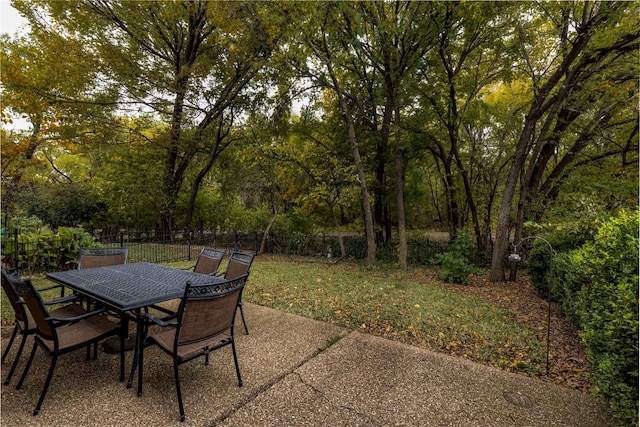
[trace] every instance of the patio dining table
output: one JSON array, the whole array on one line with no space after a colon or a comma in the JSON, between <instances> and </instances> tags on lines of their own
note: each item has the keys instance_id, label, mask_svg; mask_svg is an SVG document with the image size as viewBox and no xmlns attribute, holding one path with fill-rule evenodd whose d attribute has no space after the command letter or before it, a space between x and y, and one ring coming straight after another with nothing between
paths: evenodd
<instances>
[{"instance_id":1,"label":"patio dining table","mask_svg":"<svg viewBox=\"0 0 640 427\"><path fill-rule=\"evenodd\" d=\"M122 332L126 337L128 333L128 313L133 313L136 320L136 340L133 363L128 381L127 388L131 387L138 362L140 350L143 344L143 338L142 333L145 309L153 305L183 297L187 281L193 284L203 284L223 281L223 279L208 275L196 273L151 263L141 262L104 267L48 273L46 277L50 280L98 302L102 305L118 314L121 319Z\"/></svg>"}]
</instances>

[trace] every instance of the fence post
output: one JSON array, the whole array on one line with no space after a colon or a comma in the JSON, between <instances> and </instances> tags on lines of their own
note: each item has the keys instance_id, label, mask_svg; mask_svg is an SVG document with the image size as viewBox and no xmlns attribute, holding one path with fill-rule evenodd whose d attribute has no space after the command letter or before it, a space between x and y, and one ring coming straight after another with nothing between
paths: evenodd
<instances>
[{"instance_id":1,"label":"fence post","mask_svg":"<svg viewBox=\"0 0 640 427\"><path fill-rule=\"evenodd\" d=\"M192 231L188 230L187 231L187 236L188 234L187 240L187 244L188 254L187 259L188 257L188 261L191 261L191 243L192 245L191 239L192 235Z\"/></svg>"},{"instance_id":2,"label":"fence post","mask_svg":"<svg viewBox=\"0 0 640 427\"><path fill-rule=\"evenodd\" d=\"M254 254L258 255L258 233L256 230L255 234L254 245Z\"/></svg>"},{"instance_id":3,"label":"fence post","mask_svg":"<svg viewBox=\"0 0 640 427\"><path fill-rule=\"evenodd\" d=\"M238 232L236 231L234 231L234 251L237 251L238 249Z\"/></svg>"}]
</instances>

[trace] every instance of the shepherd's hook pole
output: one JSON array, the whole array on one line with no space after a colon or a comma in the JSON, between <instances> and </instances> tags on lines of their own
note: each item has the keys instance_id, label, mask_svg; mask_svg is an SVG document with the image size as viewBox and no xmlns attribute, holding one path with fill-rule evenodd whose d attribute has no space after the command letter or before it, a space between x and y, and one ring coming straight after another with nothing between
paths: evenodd
<instances>
[{"instance_id":1,"label":"shepherd's hook pole","mask_svg":"<svg viewBox=\"0 0 640 427\"><path fill-rule=\"evenodd\" d=\"M527 240L534 239L541 240L548 245L550 252L548 283L548 302L547 325L546 354L546 376L549 376L549 365L550 343L550 333L551 311L551 293L553 269L553 249L551 244L545 239L539 236L529 236L522 239L516 244L512 244L514 253L509 256L509 262L519 262L521 259L517 252L517 247Z\"/></svg>"}]
</instances>

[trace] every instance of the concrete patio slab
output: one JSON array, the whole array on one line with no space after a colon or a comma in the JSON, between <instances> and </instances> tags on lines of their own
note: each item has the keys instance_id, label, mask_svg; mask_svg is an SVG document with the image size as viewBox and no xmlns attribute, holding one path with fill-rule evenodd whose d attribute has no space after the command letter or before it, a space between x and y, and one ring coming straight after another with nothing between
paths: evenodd
<instances>
[{"instance_id":1,"label":"concrete patio slab","mask_svg":"<svg viewBox=\"0 0 640 427\"><path fill-rule=\"evenodd\" d=\"M86 362L83 351L61 357L48 394L38 416L31 415L49 366L49 359L40 350L22 389L14 389L32 345L27 346L17 373L9 386L2 385L1 422L2 426L262 426L390 425L441 426L616 426L604 404L584 393L455 358L263 307L245 303L245 312L250 334L246 336L239 320L236 329L237 348L244 385L238 388L230 347L211 353L209 367L201 361L193 361L180 367L187 421L180 423L171 360L157 348L151 346L145 354L144 394L138 398L135 383L132 389L117 381L119 356L100 353L98 360ZM14 348L3 366L3 379L15 352ZM6 346L9 328L2 328L2 344ZM337 335L342 339L326 349ZM133 355L127 353L127 367Z\"/></svg>"}]
</instances>

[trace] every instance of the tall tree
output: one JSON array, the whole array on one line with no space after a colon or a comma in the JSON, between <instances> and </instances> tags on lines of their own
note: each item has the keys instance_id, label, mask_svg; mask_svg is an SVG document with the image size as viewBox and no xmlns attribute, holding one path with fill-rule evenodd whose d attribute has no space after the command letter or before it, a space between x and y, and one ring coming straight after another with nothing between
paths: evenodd
<instances>
[{"instance_id":1,"label":"tall tree","mask_svg":"<svg viewBox=\"0 0 640 427\"><path fill-rule=\"evenodd\" d=\"M340 109L345 119L363 197L368 250L367 263L375 261L375 245L390 238L390 229L388 177L389 160L395 157L396 174L391 174L391 180L403 178L404 152L399 132L394 137L395 154L391 152L390 143L393 135L393 125L399 126L400 114L409 99L405 94L410 76L424 54L436 44L438 8L424 2L326 3L317 7L318 19L311 23L304 43L311 48L321 68L308 69L306 75L319 85L334 91ZM366 163L361 156L362 147L357 140L373 142L374 150L366 157L373 160L373 184L367 184ZM399 224L401 232L399 259L401 265L406 266L406 244L405 223ZM398 220L404 221L403 185L396 185ZM356 132L357 124L368 133Z\"/></svg>"},{"instance_id":2,"label":"tall tree","mask_svg":"<svg viewBox=\"0 0 640 427\"><path fill-rule=\"evenodd\" d=\"M432 154L441 167L446 196L449 225L452 235L459 228L466 227L468 211L475 232L478 251L484 253L488 244L487 238L489 234L481 224L478 205L479 193L473 179L486 168L490 157L496 158L496 145L492 144L493 157L474 140L491 126L486 122L487 116L481 112L487 108L484 100L489 88L509 77L511 64L510 51L505 41L510 33L519 5L485 2L466 3L447 3L443 23L438 35L438 49L425 59L419 73L421 79L416 83L417 98L422 101L423 108L415 112L413 129L425 135L425 146Z\"/></svg>"},{"instance_id":3,"label":"tall tree","mask_svg":"<svg viewBox=\"0 0 640 427\"><path fill-rule=\"evenodd\" d=\"M589 85L582 84L589 75L602 73L603 69L597 66L609 57L636 50L639 34L637 24L631 16L637 16L637 4L624 2L596 2L549 4L542 14L537 10L524 22L519 32L519 39L522 49L523 64L530 79L532 94L522 130L516 145L512 163L508 174L498 217L490 277L491 281L504 281L505 252L508 244L512 206L520 178L526 173L526 164L531 155L537 158L545 143L554 143L546 138L553 133L550 129L559 129L574 113L563 110L572 97L577 97L590 89ZM532 55L540 37L546 37L555 42L543 57ZM520 194L520 202L525 203L528 195ZM606 114L602 118L606 120Z\"/></svg>"},{"instance_id":4,"label":"tall tree","mask_svg":"<svg viewBox=\"0 0 640 427\"><path fill-rule=\"evenodd\" d=\"M12 120L24 118L31 127L26 131L12 130L9 138L3 138L2 150L3 168L3 203L8 210L12 202L11 193L18 191L25 173L32 170L29 166L44 168L43 163L54 163L55 159L51 157L45 158L43 152L72 149L75 145L102 132L96 131L109 115L115 96L108 88L92 88L97 73L90 65L94 60L91 54L83 55L82 45L68 42L57 28L47 28L34 21L29 33L12 38L5 33L0 39L0 60L2 67L0 78L2 85L2 101L0 108L3 124L11 125ZM59 51L65 51L69 56L69 61L60 61ZM90 91L94 94L91 98L83 95ZM93 101L101 105L96 106Z\"/></svg>"},{"instance_id":5,"label":"tall tree","mask_svg":"<svg viewBox=\"0 0 640 427\"><path fill-rule=\"evenodd\" d=\"M114 86L120 95L119 106L126 111L151 111L168 123L167 133L154 140L165 152L163 163L163 194L158 215L157 228L167 230L174 228L177 202L187 173L196 155L204 153L210 160L203 162L202 177L225 146L222 139L231 123L231 107L237 108L250 83L267 62L276 41L272 35L283 24L285 14L272 15L264 4L251 2L210 2L206 1L142 2L87 0L71 4L53 1L41 3L48 16L40 25L66 27L68 39L76 38L85 44L85 51L95 53L101 60L101 81L94 81L95 86ZM38 5L26 3L25 8L36 9ZM277 15L281 20L270 20Z\"/></svg>"}]
</instances>

